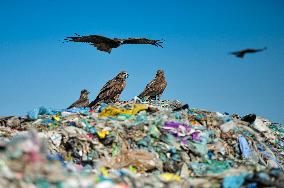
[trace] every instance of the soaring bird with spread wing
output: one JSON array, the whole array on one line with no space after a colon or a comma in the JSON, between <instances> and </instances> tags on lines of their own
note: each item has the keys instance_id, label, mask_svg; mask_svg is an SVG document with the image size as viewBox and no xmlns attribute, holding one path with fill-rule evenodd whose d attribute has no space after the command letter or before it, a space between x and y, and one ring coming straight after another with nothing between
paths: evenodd
<instances>
[{"instance_id":1,"label":"soaring bird with spread wing","mask_svg":"<svg viewBox=\"0 0 284 188\"><path fill-rule=\"evenodd\" d=\"M164 71L162 70L158 70L154 79L149 83L147 85L144 90L138 97L142 99L142 98L149 99L156 99L158 96L158 100L159 99L167 85L166 78L165 80Z\"/></svg>"},{"instance_id":2,"label":"soaring bird with spread wing","mask_svg":"<svg viewBox=\"0 0 284 188\"><path fill-rule=\"evenodd\" d=\"M88 43L97 48L98 50L106 52L111 53L112 48L116 48L124 44L148 44L163 48L161 44L164 42L160 40L152 40L144 38L133 38L123 39L113 38L113 39L98 35L95 35L81 36L75 33L78 36L72 37L68 37L64 39L67 42L79 42Z\"/></svg>"},{"instance_id":3,"label":"soaring bird with spread wing","mask_svg":"<svg viewBox=\"0 0 284 188\"><path fill-rule=\"evenodd\" d=\"M99 103L103 102L107 103L116 102L119 100L120 95L125 87L126 83L126 78L128 78L128 73L124 71L121 71L117 76L107 82L100 91L100 92L94 101L92 101L89 105L89 107L94 107Z\"/></svg>"},{"instance_id":4,"label":"soaring bird with spread wing","mask_svg":"<svg viewBox=\"0 0 284 188\"><path fill-rule=\"evenodd\" d=\"M234 52L229 53L233 55L234 55L239 58L243 58L247 53L255 53L263 51L267 49L266 46L265 48L259 49L246 49Z\"/></svg>"},{"instance_id":5,"label":"soaring bird with spread wing","mask_svg":"<svg viewBox=\"0 0 284 188\"><path fill-rule=\"evenodd\" d=\"M81 91L80 98L72 104L66 109L69 109L75 107L87 107L89 104L89 98L88 96L89 92L85 89L84 89Z\"/></svg>"}]
</instances>

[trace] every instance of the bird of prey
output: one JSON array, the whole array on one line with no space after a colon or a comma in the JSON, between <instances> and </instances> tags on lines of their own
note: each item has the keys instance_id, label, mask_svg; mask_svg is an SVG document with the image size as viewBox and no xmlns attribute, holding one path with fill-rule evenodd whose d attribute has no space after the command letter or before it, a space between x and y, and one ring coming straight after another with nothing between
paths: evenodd
<instances>
[{"instance_id":1,"label":"bird of prey","mask_svg":"<svg viewBox=\"0 0 284 188\"><path fill-rule=\"evenodd\" d=\"M150 98L151 99L159 99L167 85L167 83L165 79L164 72L163 70L158 70L156 74L156 77L149 83L147 85L144 90L138 97L141 98L145 98L146 100Z\"/></svg>"},{"instance_id":2,"label":"bird of prey","mask_svg":"<svg viewBox=\"0 0 284 188\"><path fill-rule=\"evenodd\" d=\"M89 92L85 89L84 89L81 91L80 98L72 104L66 109L69 109L75 107L87 107L89 104L89 98L88 96Z\"/></svg>"},{"instance_id":3,"label":"bird of prey","mask_svg":"<svg viewBox=\"0 0 284 188\"><path fill-rule=\"evenodd\" d=\"M232 52L230 54L234 55L239 58L243 58L247 53L255 53L263 51L267 49L265 46L264 48L260 49L248 49L250 48L238 51Z\"/></svg>"},{"instance_id":4,"label":"bird of prey","mask_svg":"<svg viewBox=\"0 0 284 188\"><path fill-rule=\"evenodd\" d=\"M105 84L96 98L96 99L89 104L89 107L95 107L97 104L102 102L109 103L117 102L119 99L120 95L125 87L126 85L126 79L129 76L127 72L123 71L120 72L120 73L111 80L110 80Z\"/></svg>"},{"instance_id":5,"label":"bird of prey","mask_svg":"<svg viewBox=\"0 0 284 188\"><path fill-rule=\"evenodd\" d=\"M113 39L98 35L95 35L81 36L75 33L78 36L72 37L68 37L64 39L66 43L67 42L79 42L88 43L93 46L97 48L97 50L99 50L105 52L111 53L112 48L116 48L124 44L148 44L163 48L161 44L164 41L158 40L154 40L143 38L133 38L123 39L113 38Z\"/></svg>"}]
</instances>

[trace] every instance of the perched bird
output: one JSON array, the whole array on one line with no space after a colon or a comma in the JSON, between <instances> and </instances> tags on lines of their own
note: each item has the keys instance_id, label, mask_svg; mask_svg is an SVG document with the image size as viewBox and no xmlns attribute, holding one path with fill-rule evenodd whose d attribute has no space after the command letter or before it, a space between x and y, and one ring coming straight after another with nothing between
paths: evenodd
<instances>
[{"instance_id":1,"label":"perched bird","mask_svg":"<svg viewBox=\"0 0 284 188\"><path fill-rule=\"evenodd\" d=\"M125 87L126 83L126 79L129 76L127 72L123 71L120 72L120 73L111 80L110 80L105 84L96 98L96 99L89 104L89 107L94 107L99 103L103 102L107 103L116 102L119 100L120 95Z\"/></svg>"},{"instance_id":2,"label":"perched bird","mask_svg":"<svg viewBox=\"0 0 284 188\"><path fill-rule=\"evenodd\" d=\"M69 109L75 107L87 107L89 104L89 98L88 96L89 92L85 89L84 89L81 91L80 98L72 104L66 109Z\"/></svg>"},{"instance_id":3,"label":"perched bird","mask_svg":"<svg viewBox=\"0 0 284 188\"><path fill-rule=\"evenodd\" d=\"M159 99L167 85L167 83L165 79L164 72L163 70L158 70L156 74L156 77L149 83L147 85L142 93L138 96L139 98L152 99Z\"/></svg>"},{"instance_id":4,"label":"perched bird","mask_svg":"<svg viewBox=\"0 0 284 188\"><path fill-rule=\"evenodd\" d=\"M88 43L97 48L98 50L106 52L111 53L112 48L116 48L124 44L148 44L163 48L161 44L162 43L164 43L160 40L152 40L144 38L133 38L123 39L113 38L113 39L98 35L95 35L81 36L75 33L78 36L72 37L68 37L64 39L66 43L67 42L79 42Z\"/></svg>"},{"instance_id":5,"label":"perched bird","mask_svg":"<svg viewBox=\"0 0 284 188\"><path fill-rule=\"evenodd\" d=\"M239 58L243 58L247 53L255 53L263 51L267 49L265 46L264 48L260 49L246 49L234 52L229 53L233 55L234 55Z\"/></svg>"}]
</instances>

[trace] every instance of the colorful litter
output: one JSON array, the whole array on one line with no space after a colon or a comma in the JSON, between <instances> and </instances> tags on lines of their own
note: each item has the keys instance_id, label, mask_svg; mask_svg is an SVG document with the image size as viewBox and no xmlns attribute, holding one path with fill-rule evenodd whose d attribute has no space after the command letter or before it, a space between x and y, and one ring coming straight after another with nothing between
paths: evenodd
<instances>
[{"instance_id":1,"label":"colorful litter","mask_svg":"<svg viewBox=\"0 0 284 188\"><path fill-rule=\"evenodd\" d=\"M221 187L226 188L251 187L283 187L284 179L283 169L284 161L284 126L273 122L253 114L242 117L196 109L180 108L185 105L177 101L155 101L136 104L132 101L122 103L110 104L102 104L94 110L87 108L78 108L57 110L44 107L37 108L31 111L24 117L7 116L1 118L0 135L0 186L5 187L86 187L109 188L168 187Z\"/></svg>"}]
</instances>

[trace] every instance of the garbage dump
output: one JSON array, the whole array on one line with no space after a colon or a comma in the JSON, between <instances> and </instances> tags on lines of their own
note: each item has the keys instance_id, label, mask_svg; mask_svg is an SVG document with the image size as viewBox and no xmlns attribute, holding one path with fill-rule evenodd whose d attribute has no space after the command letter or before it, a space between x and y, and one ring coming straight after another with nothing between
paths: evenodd
<instances>
[{"instance_id":1,"label":"garbage dump","mask_svg":"<svg viewBox=\"0 0 284 188\"><path fill-rule=\"evenodd\" d=\"M24 117L17 117L13 116L1 117L0 136L0 187L85 187L108 188L132 188L147 187L151 188L174 187L215 187L232 188L245 187L249 188L264 187L284 187L284 126L253 114L242 117L235 114L225 114L192 108L178 101L153 101L138 103L133 100L112 104L101 104L95 109L84 108L56 109L41 107L33 109Z\"/></svg>"}]
</instances>

